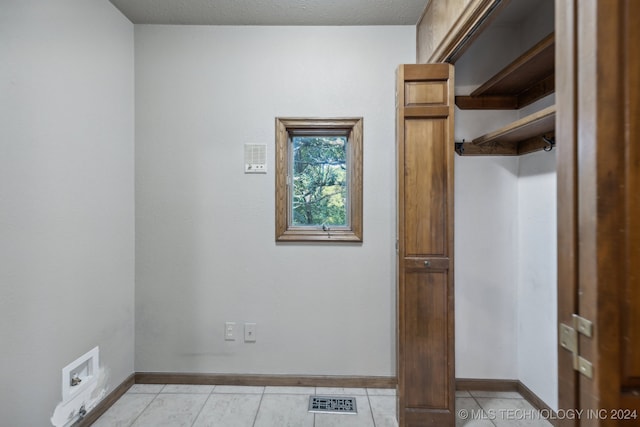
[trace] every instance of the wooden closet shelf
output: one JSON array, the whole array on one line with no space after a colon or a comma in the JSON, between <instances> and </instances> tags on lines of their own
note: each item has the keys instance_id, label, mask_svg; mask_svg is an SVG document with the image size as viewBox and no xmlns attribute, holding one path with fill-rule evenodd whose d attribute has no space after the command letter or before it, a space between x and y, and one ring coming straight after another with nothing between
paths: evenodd
<instances>
[{"instance_id":1,"label":"wooden closet shelf","mask_svg":"<svg viewBox=\"0 0 640 427\"><path fill-rule=\"evenodd\" d=\"M456 143L456 152L460 155L520 155L541 150L550 145L542 137L550 138L554 137L556 108L551 106L514 122L500 129L474 139L472 142Z\"/></svg>"},{"instance_id":2,"label":"wooden closet shelf","mask_svg":"<svg viewBox=\"0 0 640 427\"><path fill-rule=\"evenodd\" d=\"M555 86L554 82L555 56L555 41L554 32L519 57L474 91L468 96L455 96L455 103L461 109L519 109L554 92Z\"/></svg>"}]
</instances>

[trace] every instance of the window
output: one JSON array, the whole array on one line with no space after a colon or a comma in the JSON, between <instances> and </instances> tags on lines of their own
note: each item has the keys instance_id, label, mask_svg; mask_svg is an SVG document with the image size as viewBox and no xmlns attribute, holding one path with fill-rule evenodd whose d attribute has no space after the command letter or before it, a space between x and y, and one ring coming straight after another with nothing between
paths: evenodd
<instances>
[{"instance_id":1,"label":"window","mask_svg":"<svg viewBox=\"0 0 640 427\"><path fill-rule=\"evenodd\" d=\"M362 118L318 119L276 118L276 241L341 241L362 242Z\"/></svg>"}]
</instances>

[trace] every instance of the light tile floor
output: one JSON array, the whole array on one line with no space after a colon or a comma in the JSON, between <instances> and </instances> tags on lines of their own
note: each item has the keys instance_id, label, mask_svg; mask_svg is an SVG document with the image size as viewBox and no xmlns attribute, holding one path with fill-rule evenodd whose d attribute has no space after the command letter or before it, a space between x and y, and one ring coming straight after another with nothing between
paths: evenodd
<instances>
[{"instance_id":1,"label":"light tile floor","mask_svg":"<svg viewBox=\"0 0 640 427\"><path fill-rule=\"evenodd\" d=\"M117 402L94 423L95 427L303 427L397 427L395 411L395 389L383 389L302 387L254 387L195 385L157 385L135 384ZM458 391L456 395L457 414L456 427L500 427L505 426L543 427L552 426L547 421L535 419L538 412L516 392L500 392ZM308 400L311 394L324 395L346 395L356 397L358 415L326 414L316 414L307 412Z\"/></svg>"},{"instance_id":2,"label":"light tile floor","mask_svg":"<svg viewBox=\"0 0 640 427\"><path fill-rule=\"evenodd\" d=\"M551 423L547 419L550 414L537 410L517 392L464 391L456 391L456 427L552 427Z\"/></svg>"}]
</instances>

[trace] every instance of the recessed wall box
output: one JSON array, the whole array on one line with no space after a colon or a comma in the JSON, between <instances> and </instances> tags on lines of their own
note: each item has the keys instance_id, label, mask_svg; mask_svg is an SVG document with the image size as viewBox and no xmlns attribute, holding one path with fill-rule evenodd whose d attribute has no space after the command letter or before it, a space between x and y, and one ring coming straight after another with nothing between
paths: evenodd
<instances>
[{"instance_id":1,"label":"recessed wall box","mask_svg":"<svg viewBox=\"0 0 640 427\"><path fill-rule=\"evenodd\" d=\"M70 400L96 381L99 367L99 347L96 347L91 350L62 369L62 388L63 402Z\"/></svg>"}]
</instances>

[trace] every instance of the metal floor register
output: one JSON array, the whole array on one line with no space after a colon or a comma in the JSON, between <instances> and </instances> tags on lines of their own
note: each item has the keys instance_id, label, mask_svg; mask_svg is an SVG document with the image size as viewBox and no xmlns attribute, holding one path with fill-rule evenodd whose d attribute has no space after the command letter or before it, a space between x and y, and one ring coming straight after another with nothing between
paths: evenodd
<instances>
[{"instance_id":1,"label":"metal floor register","mask_svg":"<svg viewBox=\"0 0 640 427\"><path fill-rule=\"evenodd\" d=\"M309 406L308 411L315 413L351 414L357 414L356 397L332 396L316 396L312 395L309 399Z\"/></svg>"}]
</instances>

